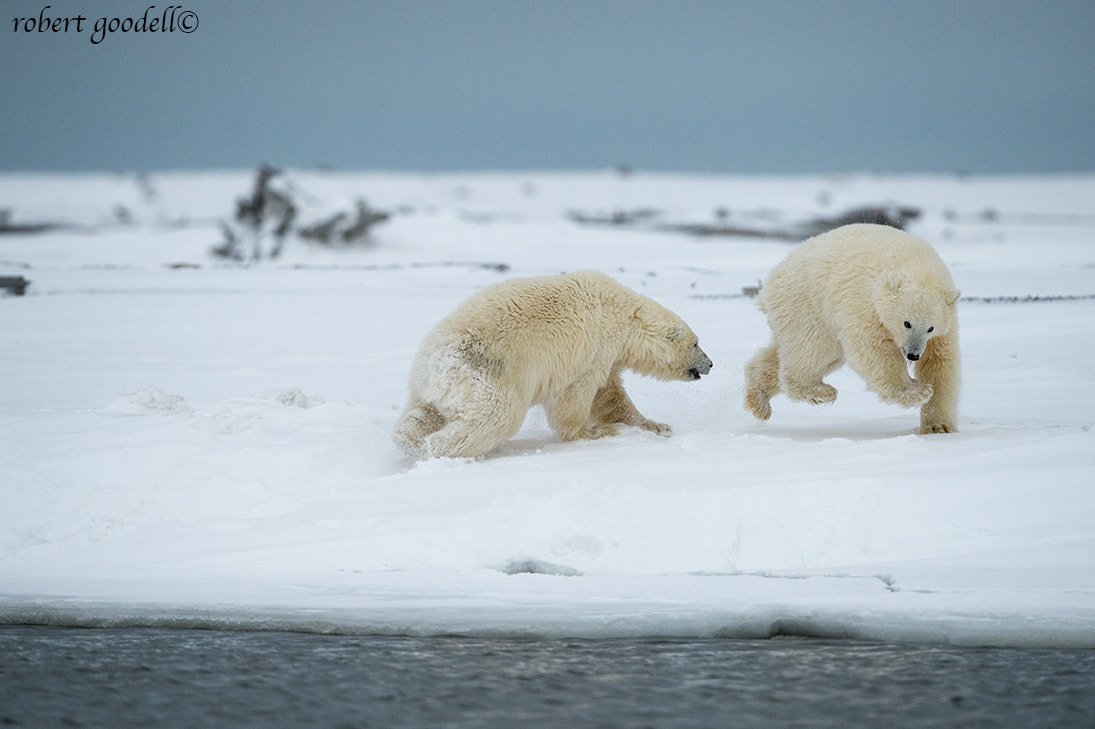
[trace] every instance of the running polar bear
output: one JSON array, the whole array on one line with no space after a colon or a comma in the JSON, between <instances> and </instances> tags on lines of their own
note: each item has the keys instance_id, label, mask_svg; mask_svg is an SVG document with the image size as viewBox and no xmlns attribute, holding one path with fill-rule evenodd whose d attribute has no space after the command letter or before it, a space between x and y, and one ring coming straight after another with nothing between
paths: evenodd
<instances>
[{"instance_id":1,"label":"running polar bear","mask_svg":"<svg viewBox=\"0 0 1095 729\"><path fill-rule=\"evenodd\" d=\"M550 426L566 441L616 435L618 422L668 436L670 427L641 416L623 388L620 371L628 369L664 380L697 380L713 366L686 323L669 310L600 273L588 271L571 274L514 279L491 287L469 298L425 337L411 368L409 399L395 429L394 440L409 452L426 457L473 457L483 455L517 433L531 405L544 404Z\"/></svg>"},{"instance_id":2,"label":"running polar bear","mask_svg":"<svg viewBox=\"0 0 1095 729\"><path fill-rule=\"evenodd\" d=\"M782 391L791 399L818 404L835 401L838 392L822 378L847 362L885 402L908 407L921 406L920 433L956 432L956 409L960 384L960 361L956 304L960 295L944 263L928 243L897 229L883 225L849 224L806 241L772 270L759 295L759 308L766 313L773 336L772 343L760 350L746 366L745 408L764 421L771 416L770 398ZM907 363L915 362L915 380L909 377Z\"/></svg>"}]
</instances>

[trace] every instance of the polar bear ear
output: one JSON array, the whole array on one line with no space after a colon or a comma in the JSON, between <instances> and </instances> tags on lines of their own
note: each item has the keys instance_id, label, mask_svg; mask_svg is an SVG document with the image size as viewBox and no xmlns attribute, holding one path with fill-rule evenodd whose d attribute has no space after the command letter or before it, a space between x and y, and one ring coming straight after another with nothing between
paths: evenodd
<instances>
[{"instance_id":1,"label":"polar bear ear","mask_svg":"<svg viewBox=\"0 0 1095 729\"><path fill-rule=\"evenodd\" d=\"M895 292L901 289L905 279L904 274L899 271L891 271L884 274L883 279L883 284L886 289L892 292Z\"/></svg>"},{"instance_id":2,"label":"polar bear ear","mask_svg":"<svg viewBox=\"0 0 1095 729\"><path fill-rule=\"evenodd\" d=\"M683 337L685 333L682 327L678 326L671 327L666 336L667 340L671 342L677 341Z\"/></svg>"},{"instance_id":3,"label":"polar bear ear","mask_svg":"<svg viewBox=\"0 0 1095 729\"><path fill-rule=\"evenodd\" d=\"M945 295L948 305L952 306L956 304L961 295L960 290L956 289L949 289L945 291Z\"/></svg>"}]
</instances>

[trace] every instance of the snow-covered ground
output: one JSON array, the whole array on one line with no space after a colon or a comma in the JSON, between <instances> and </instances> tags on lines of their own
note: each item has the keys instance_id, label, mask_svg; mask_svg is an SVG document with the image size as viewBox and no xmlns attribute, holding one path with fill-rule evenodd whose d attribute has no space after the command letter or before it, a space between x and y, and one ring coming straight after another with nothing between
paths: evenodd
<instances>
[{"instance_id":1,"label":"snow-covered ground","mask_svg":"<svg viewBox=\"0 0 1095 729\"><path fill-rule=\"evenodd\" d=\"M967 644L1095 647L1095 176L988 179L953 176L749 178L602 173L504 174L294 173L280 180L316 219L359 199L392 214L365 245L326 247L290 239L280 259L249 264L225 262L210 253L254 175L240 172L135 175L0 175L0 206L5 224L61 223L50 232L0 236L0 275L30 279L26 296L0 296L0 621L93 625L172 625L390 633L529 634L555 636L765 636L786 633ZM668 306L690 323L716 367L697 383L626 380L640 411L675 428L668 440L634 428L597 442L561 443L535 409L516 438L485 459L412 462L389 441L414 351L427 330L469 294L506 277L596 268ZM841 394L834 405L816 408L776 398L771 421L758 423L741 406L744 362L768 339L766 324L742 289L755 285L794 245L771 237L692 236L672 229L689 224L781 229L865 205L909 206L922 212L907 228L935 244L964 294L960 312L965 381L957 435L917 436L918 413L880 404L847 370L830 378Z\"/></svg>"}]
</instances>

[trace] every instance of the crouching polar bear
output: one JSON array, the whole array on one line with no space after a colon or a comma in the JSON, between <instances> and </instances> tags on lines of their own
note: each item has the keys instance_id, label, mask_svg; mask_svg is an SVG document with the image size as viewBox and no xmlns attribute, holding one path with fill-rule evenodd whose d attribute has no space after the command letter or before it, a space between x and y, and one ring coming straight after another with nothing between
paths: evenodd
<instances>
[{"instance_id":1,"label":"crouching polar bear","mask_svg":"<svg viewBox=\"0 0 1095 729\"><path fill-rule=\"evenodd\" d=\"M616 422L668 435L670 427L641 416L622 386L621 371L626 369L665 380L697 380L713 366L688 325L671 311L602 274L590 271L573 274L515 279L491 287L469 298L425 337L412 366L409 399L394 432L394 441L412 453L429 457L472 457L484 454L516 434L531 406L543 403L550 426L566 441L616 435Z\"/></svg>"},{"instance_id":2,"label":"crouching polar bear","mask_svg":"<svg viewBox=\"0 0 1095 729\"><path fill-rule=\"evenodd\" d=\"M907 407L921 406L920 433L954 432L960 375L956 303L960 295L944 263L927 242L892 227L854 223L807 240L772 270L759 295L759 308L766 314L773 336L771 344L760 350L746 366L745 406L759 419L766 420L771 416L770 398L782 391L793 400L820 404L835 401L838 392L822 378L847 362L883 401ZM908 375L908 362L915 362L915 380Z\"/></svg>"}]
</instances>

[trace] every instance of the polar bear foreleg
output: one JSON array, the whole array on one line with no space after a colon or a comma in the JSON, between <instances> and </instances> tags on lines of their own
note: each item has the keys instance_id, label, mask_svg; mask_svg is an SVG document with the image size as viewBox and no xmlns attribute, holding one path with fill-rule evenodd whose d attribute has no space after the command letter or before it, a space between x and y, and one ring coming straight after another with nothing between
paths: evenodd
<instances>
[{"instance_id":1,"label":"polar bear foreleg","mask_svg":"<svg viewBox=\"0 0 1095 729\"><path fill-rule=\"evenodd\" d=\"M848 359L852 367L866 382L868 389L876 393L882 402L899 405L908 408L920 406L931 398L933 389L931 384L911 378L908 373L907 363L898 346L891 340L878 340L856 348L857 356Z\"/></svg>"},{"instance_id":2,"label":"polar bear foreleg","mask_svg":"<svg viewBox=\"0 0 1095 729\"><path fill-rule=\"evenodd\" d=\"M607 422L592 422L594 402L602 384L592 377L587 376L571 384L549 398L544 404L549 424L564 440L593 439L616 435L618 431L614 424Z\"/></svg>"},{"instance_id":3,"label":"polar bear foreleg","mask_svg":"<svg viewBox=\"0 0 1095 729\"><path fill-rule=\"evenodd\" d=\"M917 379L929 384L932 388L931 398L921 408L921 421L920 434L957 432L956 419L957 403L960 386L960 363L957 336L954 332L946 335L929 339L923 355L917 363L915 370Z\"/></svg>"},{"instance_id":4,"label":"polar bear foreleg","mask_svg":"<svg viewBox=\"0 0 1095 729\"><path fill-rule=\"evenodd\" d=\"M671 428L668 424L656 422L645 417L637 409L624 389L619 371L615 369L610 375L608 381L597 391L591 408L590 421L595 425L605 425L619 423L648 430L659 435L670 436Z\"/></svg>"}]
</instances>

